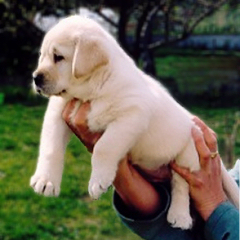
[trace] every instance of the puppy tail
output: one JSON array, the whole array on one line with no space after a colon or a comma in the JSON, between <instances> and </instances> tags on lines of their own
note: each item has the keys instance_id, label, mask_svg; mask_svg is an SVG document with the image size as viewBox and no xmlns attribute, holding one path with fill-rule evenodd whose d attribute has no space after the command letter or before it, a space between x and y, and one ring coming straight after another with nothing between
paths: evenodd
<instances>
[{"instance_id":1,"label":"puppy tail","mask_svg":"<svg viewBox=\"0 0 240 240\"><path fill-rule=\"evenodd\" d=\"M237 184L233 178L230 175L226 169L223 163L221 163L222 176L223 182L223 187L226 194L229 200L239 209L239 189Z\"/></svg>"}]
</instances>

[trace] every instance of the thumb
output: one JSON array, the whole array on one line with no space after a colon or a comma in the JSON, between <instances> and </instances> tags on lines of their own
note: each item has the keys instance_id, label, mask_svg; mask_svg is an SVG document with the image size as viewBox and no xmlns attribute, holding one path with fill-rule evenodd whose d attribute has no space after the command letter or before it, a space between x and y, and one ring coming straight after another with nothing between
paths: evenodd
<instances>
[{"instance_id":1,"label":"thumb","mask_svg":"<svg viewBox=\"0 0 240 240\"><path fill-rule=\"evenodd\" d=\"M192 175L189 169L187 168L178 166L175 162L171 162L170 164L171 168L183 178L189 183L191 181L192 177Z\"/></svg>"}]
</instances>

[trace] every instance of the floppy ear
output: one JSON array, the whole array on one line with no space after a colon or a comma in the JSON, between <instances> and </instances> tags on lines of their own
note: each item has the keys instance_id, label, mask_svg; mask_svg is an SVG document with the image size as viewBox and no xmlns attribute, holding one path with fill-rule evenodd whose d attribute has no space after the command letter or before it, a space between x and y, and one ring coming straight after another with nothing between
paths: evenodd
<instances>
[{"instance_id":1,"label":"floppy ear","mask_svg":"<svg viewBox=\"0 0 240 240\"><path fill-rule=\"evenodd\" d=\"M92 39L90 36L88 39L81 37L80 38L79 37L75 46L75 50L73 58L72 67L72 73L75 78L79 78L85 75L90 73L95 69L108 63L108 57L101 44L100 40L96 39Z\"/></svg>"}]
</instances>

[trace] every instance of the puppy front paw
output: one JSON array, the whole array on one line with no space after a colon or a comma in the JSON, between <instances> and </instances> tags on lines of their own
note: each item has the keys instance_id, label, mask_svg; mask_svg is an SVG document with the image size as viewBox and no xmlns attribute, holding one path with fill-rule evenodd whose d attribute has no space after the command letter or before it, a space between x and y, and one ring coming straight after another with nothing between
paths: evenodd
<instances>
[{"instance_id":1,"label":"puppy front paw","mask_svg":"<svg viewBox=\"0 0 240 240\"><path fill-rule=\"evenodd\" d=\"M35 174L35 175L31 177L30 184L31 188L32 187L36 193L45 195L46 196L53 196L57 197L59 195L60 191L60 184L55 183L50 179L43 175L39 175Z\"/></svg>"},{"instance_id":2,"label":"puppy front paw","mask_svg":"<svg viewBox=\"0 0 240 240\"><path fill-rule=\"evenodd\" d=\"M98 172L99 173L92 173L89 183L89 185L88 189L90 196L94 199L98 199L101 195L101 194L105 193L112 184L114 180L115 176L115 174L110 174L106 173L106 172L102 174Z\"/></svg>"},{"instance_id":3,"label":"puppy front paw","mask_svg":"<svg viewBox=\"0 0 240 240\"><path fill-rule=\"evenodd\" d=\"M176 228L180 228L184 230L191 229L192 227L193 222L189 212L182 209L174 209L174 207L170 207L169 212L168 210L167 221L170 223L172 227Z\"/></svg>"}]
</instances>

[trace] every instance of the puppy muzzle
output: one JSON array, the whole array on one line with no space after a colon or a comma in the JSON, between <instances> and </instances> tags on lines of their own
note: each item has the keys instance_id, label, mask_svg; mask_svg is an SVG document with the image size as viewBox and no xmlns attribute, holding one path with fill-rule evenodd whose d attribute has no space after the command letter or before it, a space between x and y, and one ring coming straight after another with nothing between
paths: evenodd
<instances>
[{"instance_id":1,"label":"puppy muzzle","mask_svg":"<svg viewBox=\"0 0 240 240\"><path fill-rule=\"evenodd\" d=\"M44 96L49 97L53 95L58 96L63 96L61 95L66 94L66 89L64 88L59 88L61 89L55 88L57 87L51 84L50 83L50 82L46 80L44 75L40 73L41 74L33 75L33 86L35 91L39 94Z\"/></svg>"}]
</instances>

